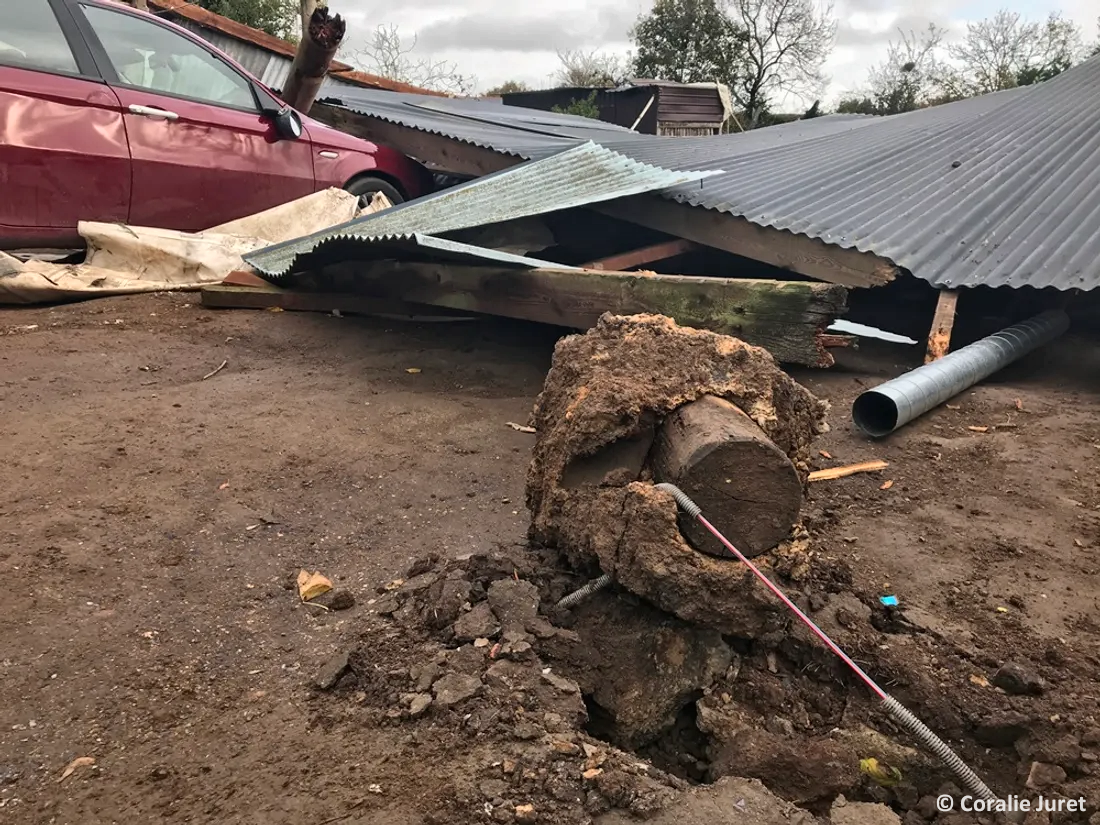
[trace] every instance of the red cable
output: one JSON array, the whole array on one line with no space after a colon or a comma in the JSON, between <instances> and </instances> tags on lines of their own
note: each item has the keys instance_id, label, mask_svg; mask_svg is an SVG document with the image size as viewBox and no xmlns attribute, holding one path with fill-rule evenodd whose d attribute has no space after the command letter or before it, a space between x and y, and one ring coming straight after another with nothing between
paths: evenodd
<instances>
[{"instance_id":1,"label":"red cable","mask_svg":"<svg viewBox=\"0 0 1100 825\"><path fill-rule=\"evenodd\" d=\"M710 532L740 561L747 566L758 579L811 629L825 645L850 667L871 690L884 701L889 698L887 693L870 677L781 590L766 576L740 551L727 539L701 514L696 519Z\"/></svg>"}]
</instances>

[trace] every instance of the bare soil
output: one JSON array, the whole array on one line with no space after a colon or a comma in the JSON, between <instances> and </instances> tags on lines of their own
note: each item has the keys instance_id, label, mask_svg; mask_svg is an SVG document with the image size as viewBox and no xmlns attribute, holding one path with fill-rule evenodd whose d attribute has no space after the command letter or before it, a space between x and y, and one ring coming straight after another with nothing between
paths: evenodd
<instances>
[{"instance_id":1,"label":"bare soil","mask_svg":"<svg viewBox=\"0 0 1100 825\"><path fill-rule=\"evenodd\" d=\"M410 573L469 584L465 604L486 604L494 581L534 582L545 606L579 580L557 557L528 547L524 484L534 438L507 425L526 423L545 378L558 330L494 321L422 324L289 313L207 311L190 295L155 295L0 313L0 401L6 432L0 457L0 566L7 596L0 623L0 816L19 822L421 823L515 821L558 822L653 814L691 783L747 774L818 815L827 811L830 774L814 766L870 756L863 739L837 739L831 730L857 731L861 722L892 736L871 700L797 630L783 626L751 638L726 638L738 661L685 712L676 729L633 756L602 742L590 701L588 731L567 684L537 678L571 632L583 638L586 613L520 631L535 640L531 651L501 634L488 650L459 642L438 612L444 596L409 594ZM883 457L887 471L811 485L805 511L808 563L778 568L791 587L886 686L964 753L997 791L1021 793L1032 761L1060 765L1066 776L1048 789L1100 803L1097 608L1100 526L1100 359L1092 342L1069 338L878 443L853 432L847 410L857 392L914 364L912 353L873 347L843 354L837 369L792 373L812 393L831 402L830 430L810 446L814 468ZM426 664L438 661L443 672L483 674L480 696L444 709L435 679L433 707L414 719L408 707ZM292 581L300 568L321 570L355 597L350 609L326 611L299 603ZM1009 695L989 682L1012 659L1043 679L1040 695ZM865 781L850 797L886 802L910 819L918 802ZM350 666L331 692L314 687L319 668L343 651ZM944 779L914 762L901 765L914 792L925 797ZM486 675L498 640L517 670ZM520 705L539 715L530 739L515 713ZM83 755L96 760L60 780L67 765ZM805 754L806 775L784 755L798 748ZM877 603L887 593L899 597L900 613Z\"/></svg>"}]
</instances>

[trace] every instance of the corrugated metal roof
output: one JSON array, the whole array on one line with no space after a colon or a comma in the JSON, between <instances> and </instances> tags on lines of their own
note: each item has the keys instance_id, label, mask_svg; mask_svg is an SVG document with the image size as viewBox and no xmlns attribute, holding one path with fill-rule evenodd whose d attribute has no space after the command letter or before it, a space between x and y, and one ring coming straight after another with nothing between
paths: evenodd
<instances>
[{"instance_id":1,"label":"corrugated metal roof","mask_svg":"<svg viewBox=\"0 0 1100 825\"><path fill-rule=\"evenodd\" d=\"M600 142L610 139L641 139L645 137L620 126L588 118L509 106L495 100L460 98L426 98L416 95L339 87L326 78L317 99L338 101L344 108L383 120L525 159L546 157L585 140Z\"/></svg>"},{"instance_id":2,"label":"corrugated metal roof","mask_svg":"<svg viewBox=\"0 0 1100 825\"><path fill-rule=\"evenodd\" d=\"M599 123L587 137L636 160L670 169L721 169L725 172L690 186L673 188L661 195L681 202L742 217L758 225L785 230L884 257L938 287L1021 286L1093 289L1100 284L1100 59L1096 57L1044 83L890 117L830 116L744 133L710 137L672 138L638 135ZM410 109L377 111L368 99L348 102L357 111L518 157L542 157L581 137L571 124L546 122L546 134L523 127L554 116L534 111L520 121L517 108L486 123Z\"/></svg>"},{"instance_id":3,"label":"corrugated metal roof","mask_svg":"<svg viewBox=\"0 0 1100 825\"><path fill-rule=\"evenodd\" d=\"M281 275L295 267L298 257L312 252L330 238L410 236L418 232L436 235L663 189L707 177L716 172L672 171L638 162L589 141L542 160L523 164L296 240L272 246L245 257L258 270L269 275Z\"/></svg>"},{"instance_id":4,"label":"corrugated metal roof","mask_svg":"<svg viewBox=\"0 0 1100 825\"><path fill-rule=\"evenodd\" d=\"M299 261L307 271L331 263L349 261L362 261L398 258L403 261L447 261L472 264L491 264L498 266L531 269L538 268L575 269L564 265L477 246L420 233L374 235L357 232L349 232L324 238L309 252L302 254ZM277 283L287 285L293 283L295 275L288 271L275 275L262 270Z\"/></svg>"}]
</instances>

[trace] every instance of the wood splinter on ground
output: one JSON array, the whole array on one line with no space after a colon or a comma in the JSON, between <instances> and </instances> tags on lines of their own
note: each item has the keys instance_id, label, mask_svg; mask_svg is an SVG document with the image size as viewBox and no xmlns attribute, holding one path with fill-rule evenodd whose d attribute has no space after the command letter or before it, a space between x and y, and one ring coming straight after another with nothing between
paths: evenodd
<instances>
[{"instance_id":1,"label":"wood splinter on ground","mask_svg":"<svg viewBox=\"0 0 1100 825\"><path fill-rule=\"evenodd\" d=\"M808 477L809 482L833 480L857 474L881 471L889 466L888 462L881 460L872 460L854 464L818 470L811 472Z\"/></svg>"}]
</instances>

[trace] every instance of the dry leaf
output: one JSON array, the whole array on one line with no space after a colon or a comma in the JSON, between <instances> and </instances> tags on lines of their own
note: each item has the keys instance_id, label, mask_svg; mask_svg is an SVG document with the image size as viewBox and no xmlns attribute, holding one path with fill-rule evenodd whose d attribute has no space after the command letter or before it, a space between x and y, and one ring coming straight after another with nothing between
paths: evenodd
<instances>
[{"instance_id":1,"label":"dry leaf","mask_svg":"<svg viewBox=\"0 0 1100 825\"><path fill-rule=\"evenodd\" d=\"M301 601L308 601L333 589L333 583L318 571L311 573L303 569L299 572L297 580L299 594Z\"/></svg>"},{"instance_id":2,"label":"dry leaf","mask_svg":"<svg viewBox=\"0 0 1100 825\"><path fill-rule=\"evenodd\" d=\"M406 372L410 374L417 374L421 373L421 369L419 368L408 368L407 367Z\"/></svg>"},{"instance_id":3,"label":"dry leaf","mask_svg":"<svg viewBox=\"0 0 1100 825\"><path fill-rule=\"evenodd\" d=\"M266 311L273 312L282 312L285 310L281 307L275 306L270 307L266 308Z\"/></svg>"},{"instance_id":4,"label":"dry leaf","mask_svg":"<svg viewBox=\"0 0 1100 825\"><path fill-rule=\"evenodd\" d=\"M880 490L886 490L890 489L893 485L893 480L887 480L880 486Z\"/></svg>"},{"instance_id":5,"label":"dry leaf","mask_svg":"<svg viewBox=\"0 0 1100 825\"><path fill-rule=\"evenodd\" d=\"M392 591L397 589L401 587L404 583L404 579L395 579L390 582L383 587L387 591Z\"/></svg>"},{"instance_id":6,"label":"dry leaf","mask_svg":"<svg viewBox=\"0 0 1100 825\"><path fill-rule=\"evenodd\" d=\"M1021 399L1018 398L1014 400L1014 405L1016 410L1022 412L1024 411L1023 404Z\"/></svg>"},{"instance_id":7,"label":"dry leaf","mask_svg":"<svg viewBox=\"0 0 1100 825\"><path fill-rule=\"evenodd\" d=\"M92 757L85 756L79 757L71 761L66 767L58 780L59 784L74 773L78 768L91 766L95 764L95 759Z\"/></svg>"},{"instance_id":8,"label":"dry leaf","mask_svg":"<svg viewBox=\"0 0 1100 825\"><path fill-rule=\"evenodd\" d=\"M230 486L228 480L220 485L218 489L220 490L224 490L228 488Z\"/></svg>"},{"instance_id":9,"label":"dry leaf","mask_svg":"<svg viewBox=\"0 0 1100 825\"><path fill-rule=\"evenodd\" d=\"M534 427L518 424L514 422L506 422L506 426L508 426L517 431L525 433L536 433L536 429Z\"/></svg>"},{"instance_id":10,"label":"dry leaf","mask_svg":"<svg viewBox=\"0 0 1100 825\"><path fill-rule=\"evenodd\" d=\"M1008 608L1001 606L999 606L995 608L995 609L997 613L1009 613Z\"/></svg>"},{"instance_id":11,"label":"dry leaf","mask_svg":"<svg viewBox=\"0 0 1100 825\"><path fill-rule=\"evenodd\" d=\"M1074 542L1075 546L1079 547L1083 547L1085 546L1083 542L1079 539L1074 538Z\"/></svg>"},{"instance_id":12,"label":"dry leaf","mask_svg":"<svg viewBox=\"0 0 1100 825\"><path fill-rule=\"evenodd\" d=\"M946 408L952 410L958 410L960 409L960 405L945 404Z\"/></svg>"},{"instance_id":13,"label":"dry leaf","mask_svg":"<svg viewBox=\"0 0 1100 825\"><path fill-rule=\"evenodd\" d=\"M831 460L833 457L830 453L824 450L819 450L819 453L823 458Z\"/></svg>"},{"instance_id":14,"label":"dry leaf","mask_svg":"<svg viewBox=\"0 0 1100 825\"><path fill-rule=\"evenodd\" d=\"M968 426L967 429L974 432L983 433L988 432L989 428L988 426Z\"/></svg>"},{"instance_id":15,"label":"dry leaf","mask_svg":"<svg viewBox=\"0 0 1100 825\"><path fill-rule=\"evenodd\" d=\"M989 681L982 675L978 674L974 674L969 677L970 682L980 687L989 687L990 685Z\"/></svg>"}]
</instances>

